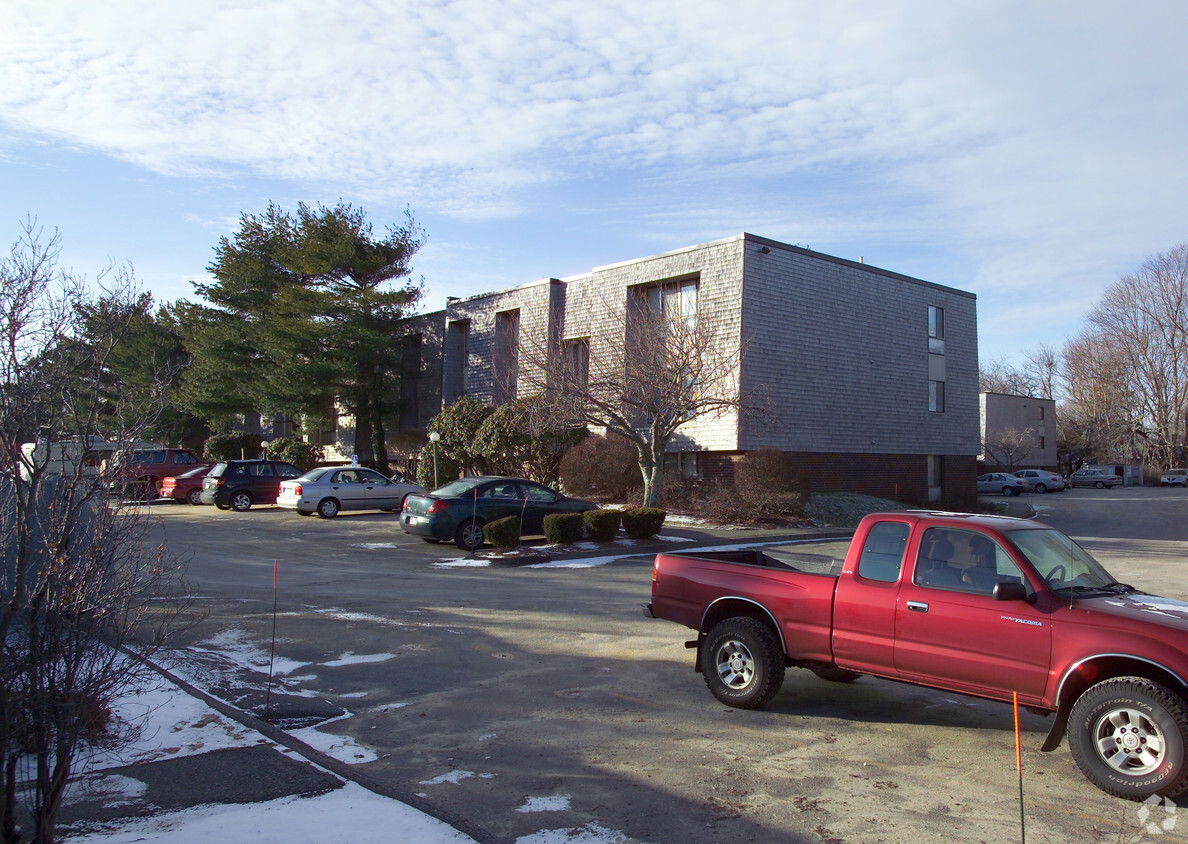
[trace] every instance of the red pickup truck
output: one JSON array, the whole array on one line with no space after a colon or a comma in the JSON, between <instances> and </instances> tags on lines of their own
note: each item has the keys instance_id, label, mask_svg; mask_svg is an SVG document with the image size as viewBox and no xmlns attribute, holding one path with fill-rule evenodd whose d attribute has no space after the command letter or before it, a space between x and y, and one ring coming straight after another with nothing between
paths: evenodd
<instances>
[{"instance_id":1,"label":"red pickup truck","mask_svg":"<svg viewBox=\"0 0 1188 844\"><path fill-rule=\"evenodd\" d=\"M1065 534L1039 522L992 516L912 511L874 514L860 522L843 561L815 555L804 544L688 554L659 554L655 560L648 616L674 621L697 631L695 666L716 698L740 709L763 706L780 690L787 666L809 668L825 679L847 682L865 674L1006 702L1017 692L1021 706L1056 717L1042 750L1056 750L1067 730L1072 755L1085 776L1104 792L1131 799L1176 795L1188 784L1185 754L1188 727L1188 603L1146 594L1118 581Z\"/></svg>"}]
</instances>

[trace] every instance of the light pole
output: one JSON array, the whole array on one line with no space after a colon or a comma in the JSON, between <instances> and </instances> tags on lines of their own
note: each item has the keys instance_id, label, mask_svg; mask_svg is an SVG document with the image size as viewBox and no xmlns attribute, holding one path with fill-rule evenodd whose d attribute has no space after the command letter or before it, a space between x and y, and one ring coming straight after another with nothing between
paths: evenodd
<instances>
[{"instance_id":1,"label":"light pole","mask_svg":"<svg viewBox=\"0 0 1188 844\"><path fill-rule=\"evenodd\" d=\"M433 445L434 484L434 488L438 488L437 459L437 455L438 443L440 439L440 434L437 432L431 432L428 437Z\"/></svg>"},{"instance_id":2,"label":"light pole","mask_svg":"<svg viewBox=\"0 0 1188 844\"><path fill-rule=\"evenodd\" d=\"M268 457L267 451L270 445L269 441L263 439L260 444L262 450L261 457L262 459Z\"/></svg>"}]
</instances>

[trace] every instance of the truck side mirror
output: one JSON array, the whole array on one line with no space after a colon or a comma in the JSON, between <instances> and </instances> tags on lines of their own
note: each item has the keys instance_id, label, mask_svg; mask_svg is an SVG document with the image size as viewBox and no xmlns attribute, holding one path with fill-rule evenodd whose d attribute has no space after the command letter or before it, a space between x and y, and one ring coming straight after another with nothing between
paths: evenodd
<instances>
[{"instance_id":1,"label":"truck side mirror","mask_svg":"<svg viewBox=\"0 0 1188 844\"><path fill-rule=\"evenodd\" d=\"M995 585L992 593L994 601L1025 601L1029 598L1026 588L1023 584L1014 582L1006 581L1008 582L1000 582Z\"/></svg>"}]
</instances>

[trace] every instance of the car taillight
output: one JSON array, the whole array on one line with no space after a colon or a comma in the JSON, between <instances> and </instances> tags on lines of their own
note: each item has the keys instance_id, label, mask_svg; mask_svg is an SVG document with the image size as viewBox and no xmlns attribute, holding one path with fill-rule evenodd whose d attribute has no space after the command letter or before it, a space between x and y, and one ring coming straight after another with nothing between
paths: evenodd
<instances>
[{"instance_id":1,"label":"car taillight","mask_svg":"<svg viewBox=\"0 0 1188 844\"><path fill-rule=\"evenodd\" d=\"M428 509L428 513L436 513L445 511L448 507L447 502L438 498L432 503Z\"/></svg>"},{"instance_id":2,"label":"car taillight","mask_svg":"<svg viewBox=\"0 0 1188 844\"><path fill-rule=\"evenodd\" d=\"M296 496L302 496L302 487L298 484L292 484L292 494Z\"/></svg>"},{"instance_id":3,"label":"car taillight","mask_svg":"<svg viewBox=\"0 0 1188 844\"><path fill-rule=\"evenodd\" d=\"M223 487L225 483L224 479L220 478L216 480L214 485L217 489Z\"/></svg>"}]
</instances>

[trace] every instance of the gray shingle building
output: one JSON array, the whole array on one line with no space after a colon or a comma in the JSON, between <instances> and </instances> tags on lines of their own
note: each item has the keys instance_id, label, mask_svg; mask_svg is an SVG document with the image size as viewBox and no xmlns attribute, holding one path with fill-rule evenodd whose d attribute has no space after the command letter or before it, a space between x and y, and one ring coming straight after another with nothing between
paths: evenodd
<instances>
[{"instance_id":1,"label":"gray shingle building","mask_svg":"<svg viewBox=\"0 0 1188 844\"><path fill-rule=\"evenodd\" d=\"M735 414L694 420L682 428L671 456L671 466L687 476L730 477L734 460L747 451L769 448L792 453L815 491L849 490L919 501L971 501L980 446L975 295L970 293L745 233L734 237L598 268L576 277L546 279L510 289L449 301L445 310L410 319L405 342L412 362L401 386L402 429L424 430L437 411L465 394L494 405L524 394L533 374L521 370L520 344L528 337L576 359L591 359L624 344L622 310L634 294L695 311L712 326L717 341L744 350L735 375L741 395L761 388L767 412L761 418Z\"/></svg>"}]
</instances>

